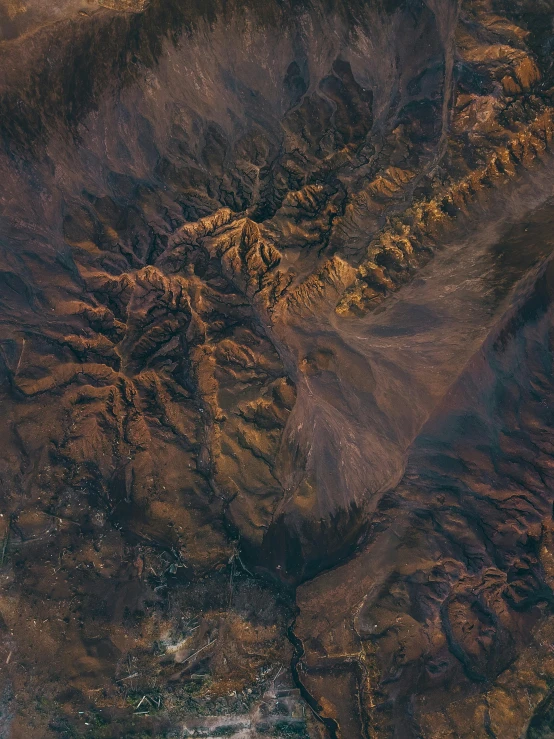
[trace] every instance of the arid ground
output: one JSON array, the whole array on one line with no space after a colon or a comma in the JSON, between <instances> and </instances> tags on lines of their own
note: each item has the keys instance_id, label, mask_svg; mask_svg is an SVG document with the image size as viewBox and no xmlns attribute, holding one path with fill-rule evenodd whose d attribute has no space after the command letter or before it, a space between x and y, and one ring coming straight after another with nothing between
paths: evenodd
<instances>
[{"instance_id":1,"label":"arid ground","mask_svg":"<svg viewBox=\"0 0 554 739\"><path fill-rule=\"evenodd\" d=\"M547 739L554 736L554 0L0 0L0 737L8 739L179 739L190 737L341 739Z\"/></svg>"}]
</instances>

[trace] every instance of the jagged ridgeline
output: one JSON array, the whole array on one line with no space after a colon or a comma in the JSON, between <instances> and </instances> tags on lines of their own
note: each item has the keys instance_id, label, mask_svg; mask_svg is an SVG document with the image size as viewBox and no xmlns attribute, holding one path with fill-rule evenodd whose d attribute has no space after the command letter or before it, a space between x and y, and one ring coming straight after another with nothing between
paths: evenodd
<instances>
[{"instance_id":1,"label":"jagged ridgeline","mask_svg":"<svg viewBox=\"0 0 554 739\"><path fill-rule=\"evenodd\" d=\"M412 711L414 686L423 682L447 705L441 674L468 684L465 701L479 683L491 685L524 648L523 631L541 619L538 611L518 622L514 613L547 600L550 559L534 549L550 505L546 461L520 484L533 487L534 543L490 534L485 521L469 545L444 510L473 509L456 486L478 487L485 520L498 502L475 470L479 434L454 438L460 462L455 483L434 446L450 413L451 391L481 371L489 378L499 369L503 326L524 327L538 365L548 366L548 331L533 313L535 282L549 301L547 201L551 194L554 78L553 2L476 0L311 0L297 1L65 0L53 14L41 0L0 2L0 178L0 351L2 520L9 522L0 551L14 599L2 612L13 646L24 664L37 652L45 664L28 679L13 667L12 693L52 681L62 622L69 646L62 665L74 695L58 690L43 715L89 704L89 691L108 691L97 705L124 717L159 711L169 684L182 692L148 725L153 732L174 730L174 711L188 717L190 732L204 732L204 715L214 736L254 729L267 736L320 735L308 704L329 736L419 736L448 736L433 710L419 706L417 721ZM437 599L397 557L394 541L407 533L425 576L440 582L440 604L418 612L414 593ZM22 711L17 736L57 736L75 724L67 716L53 729L45 718ZM510 240L509 225L535 209L532 243ZM469 612L481 637L497 644L481 654L459 624ZM21 631L42 603L45 635L30 638ZM301 613L291 638L291 589L302 583ZM341 569L308 581L362 550L343 582ZM419 546L416 510L433 530L425 534L431 553ZM472 587L488 590L504 579L484 606L469 594ZM311 623L322 603L334 620L332 628ZM292 660L283 694L275 684L277 669ZM221 697L238 722L214 720ZM524 413L537 412L518 374ZM532 731L550 710L545 690ZM433 485L440 479L450 490L439 506ZM501 415L487 395L486 424ZM532 382L546 391L548 377L535 368ZM540 444L526 414L524 439ZM428 653L433 674L424 678L418 666ZM491 737L491 717L475 728ZM188 584L173 593L168 577ZM516 511L509 525L526 530ZM395 628L398 641L378 642ZM144 677L151 669L157 677L156 689ZM286 718L275 718L280 699Z\"/></svg>"},{"instance_id":2,"label":"jagged ridgeline","mask_svg":"<svg viewBox=\"0 0 554 739\"><path fill-rule=\"evenodd\" d=\"M238 534L253 553L267 539L272 558L290 557L294 579L320 560L318 542L331 514L343 520L328 555L333 559L353 545L377 494L401 475L403 453L432 402L426 390L416 396L400 426L383 419L384 387L364 365L367 352L347 337L349 317L360 317L408 282L447 237L471 221L473 209L548 156L551 133L549 53L539 23L549 16L546 5L521 21L522 8L450 2L440 3L215 3L152 2L145 7L88 8L54 24L32 29L9 42L21 52L21 64L5 70L3 133L8 192L25 186L25 197L5 213L27 243L28 265L6 267L5 280L22 281L29 299L14 309L14 323L36 325L32 336L22 329L7 330L6 370L20 394L56 408L56 460L65 484L84 485L116 510L124 507L134 529L182 545L172 519L190 516L191 506L178 503L185 491ZM64 430L78 408L81 422L104 432L73 439ZM190 481L164 479L174 466L184 470ZM159 470L152 462L160 453L174 460ZM111 432L98 425L107 412ZM54 314L44 330L44 308ZM348 428L352 444L342 443ZM38 268L34 253L47 263ZM353 375L344 367L361 366Z\"/></svg>"},{"instance_id":3,"label":"jagged ridgeline","mask_svg":"<svg viewBox=\"0 0 554 739\"><path fill-rule=\"evenodd\" d=\"M380 493L401 475L403 454L436 397L423 388L401 415L387 406L380 368L367 366L367 349L349 338L350 325L410 280L449 236L469 226L475 210L548 157L552 128L549 46L541 29L550 9L449 3L261 3L239 4L156 2L80 10L53 24L16 28L9 48L21 51L21 64L4 67L3 126L7 196L24 188L24 197L5 208L6 226L26 242L18 266L5 246L6 311L13 316L5 331L5 368L16 415L31 397L53 424L43 447L54 495L57 484L80 486L124 516L133 530L182 547L192 510L205 510L203 523L219 543L211 549L217 559L227 536L219 526L230 526L254 557L267 538L270 561L296 578L320 561L319 540L332 515L344 520L336 536L325 534L331 560L352 547ZM211 557L188 542L183 555L209 564ZM168 454L166 466L153 463ZM182 517L181 529L168 525Z\"/></svg>"},{"instance_id":4,"label":"jagged ridgeline","mask_svg":"<svg viewBox=\"0 0 554 739\"><path fill-rule=\"evenodd\" d=\"M306 517L319 529L329 511L356 522L374 483L364 481L366 463L354 461L355 482L334 474L320 491L303 467L315 463L309 422L301 439L284 443L283 431L295 402L297 385L344 352L359 364L362 358L335 336L318 348L318 338L302 340L297 328L309 324L314 338L325 331L333 307L353 280L370 238L391 205L407 197L443 144L453 77L452 49L458 9L450 4L444 17L428 5L234 3L153 2L142 8L68 4L67 18L43 25L37 4L13 15L9 54L19 54L20 64L3 66L2 121L6 191L5 230L26 244L15 265L11 247L5 247L5 310L12 316L5 332L4 363L16 415L31 403L40 409L28 430L43 451L35 473L48 475L53 496L64 486L82 489L138 534L181 548L192 566L210 566L224 555L228 525L254 554L272 524L288 514L289 498L299 523ZM333 411L323 423L329 460L342 444ZM425 128L425 135L400 135L396 154L386 140L399 126ZM214 537L209 552L192 544L197 537ZM336 546L351 545L358 534L339 534ZM34 420L50 418L47 436ZM300 554L293 579L305 569Z\"/></svg>"}]
</instances>

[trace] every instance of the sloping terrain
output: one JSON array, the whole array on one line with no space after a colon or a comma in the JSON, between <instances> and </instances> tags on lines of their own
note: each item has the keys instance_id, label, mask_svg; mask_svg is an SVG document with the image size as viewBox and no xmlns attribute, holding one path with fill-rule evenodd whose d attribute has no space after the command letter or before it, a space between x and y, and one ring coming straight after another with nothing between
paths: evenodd
<instances>
[{"instance_id":1,"label":"sloping terrain","mask_svg":"<svg viewBox=\"0 0 554 739\"><path fill-rule=\"evenodd\" d=\"M550 2L483 0L252 0L245 2L1 0L0 5L0 330L1 458L0 735L8 737L281 736L337 737L547 737L552 731L552 631L551 330L554 98L554 5Z\"/></svg>"}]
</instances>

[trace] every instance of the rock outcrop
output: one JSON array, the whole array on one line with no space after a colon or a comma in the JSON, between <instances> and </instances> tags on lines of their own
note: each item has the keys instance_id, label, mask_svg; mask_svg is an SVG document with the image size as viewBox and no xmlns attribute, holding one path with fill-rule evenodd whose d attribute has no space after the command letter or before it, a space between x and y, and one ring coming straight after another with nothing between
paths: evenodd
<instances>
[{"instance_id":1,"label":"rock outcrop","mask_svg":"<svg viewBox=\"0 0 554 739\"><path fill-rule=\"evenodd\" d=\"M455 0L289 2L73 1L0 2L0 174L0 381L1 413L0 624L1 635L0 734L11 737L224 736L395 737L541 737L551 722L552 484L549 398L552 394L551 227L554 76L551 2Z\"/></svg>"}]
</instances>

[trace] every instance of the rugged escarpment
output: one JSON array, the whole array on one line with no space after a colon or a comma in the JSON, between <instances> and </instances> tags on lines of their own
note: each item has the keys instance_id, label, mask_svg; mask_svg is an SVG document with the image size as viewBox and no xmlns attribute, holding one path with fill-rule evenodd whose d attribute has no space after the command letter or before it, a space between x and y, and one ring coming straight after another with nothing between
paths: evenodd
<instances>
[{"instance_id":1,"label":"rugged escarpment","mask_svg":"<svg viewBox=\"0 0 554 739\"><path fill-rule=\"evenodd\" d=\"M541 717L541 703L549 698L550 662L545 652L551 638L550 532L552 516L550 377L552 261L547 262L535 283L494 331L438 407L411 448L406 473L398 487L382 499L367 544L353 560L299 588L296 633L304 644L303 680L321 699L324 715L338 720L344 736L465 736L542 736L529 728L536 725L549 736L549 718ZM551 220L551 206L535 214L534 232ZM522 232L511 246L522 246Z\"/></svg>"},{"instance_id":2,"label":"rugged escarpment","mask_svg":"<svg viewBox=\"0 0 554 739\"><path fill-rule=\"evenodd\" d=\"M478 1L334 2L59 2L54 15L37 1L1 4L0 173L0 346L2 533L2 620L6 645L1 728L9 736L96 736L265 735L443 737L540 735L549 719L548 674L537 667L550 626L549 536L552 501L549 467L550 319L551 163L554 128L551 3ZM51 669L60 662L62 689Z\"/></svg>"}]
</instances>

